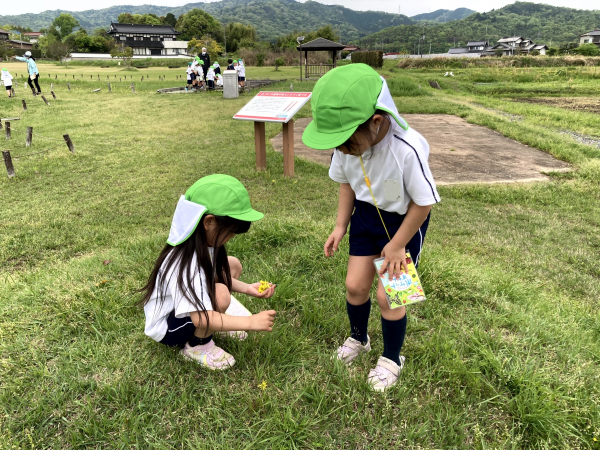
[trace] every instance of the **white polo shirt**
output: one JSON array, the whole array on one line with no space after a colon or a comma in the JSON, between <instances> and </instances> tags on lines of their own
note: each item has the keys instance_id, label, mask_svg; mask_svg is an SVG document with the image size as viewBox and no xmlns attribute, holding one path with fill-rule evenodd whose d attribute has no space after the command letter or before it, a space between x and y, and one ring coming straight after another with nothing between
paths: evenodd
<instances>
[{"instance_id":1,"label":"white polo shirt","mask_svg":"<svg viewBox=\"0 0 600 450\"><path fill-rule=\"evenodd\" d=\"M363 160L366 172L370 180L373 193L380 209L402 215L406 214L411 201L420 206L428 206L439 202L440 198L428 164L429 146L425 138L412 128L404 130L390 117L391 125L389 131L382 141L363 153ZM373 200L365 181L359 158L355 156L346 155L336 149L332 158L329 175L332 180L341 183L349 183L358 200L374 204Z\"/></svg>"},{"instance_id":2,"label":"white polo shirt","mask_svg":"<svg viewBox=\"0 0 600 450\"><path fill-rule=\"evenodd\" d=\"M177 276L178 264L174 264L171 268L165 280L165 285L164 292L160 292L156 287L149 301L144 307L144 311L146 319L145 328L145 334L159 343L164 337L167 332L168 325L167 318L173 310L176 318L180 318L189 317L191 312L195 312L199 309L188 301L183 294L181 287L177 285ZM197 265L195 255L190 266L196 269L192 281L192 286L186 288L194 290L197 296L202 300L204 308L208 311L213 310L210 298L208 294L206 278L203 271ZM162 268L166 266L167 258L160 269L162 274ZM164 296L164 301L161 306L160 300ZM188 277L184 274L184 280Z\"/></svg>"}]
</instances>

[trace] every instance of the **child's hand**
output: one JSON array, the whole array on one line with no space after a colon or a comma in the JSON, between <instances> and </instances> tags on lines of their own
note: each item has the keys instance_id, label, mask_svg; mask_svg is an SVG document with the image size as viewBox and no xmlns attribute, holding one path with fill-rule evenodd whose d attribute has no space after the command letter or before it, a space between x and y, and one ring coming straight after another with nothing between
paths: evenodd
<instances>
[{"instance_id":1,"label":"child's hand","mask_svg":"<svg viewBox=\"0 0 600 450\"><path fill-rule=\"evenodd\" d=\"M261 284L262 283L258 282L257 283L246 285L249 287L245 293L248 295L259 298L268 298L273 297L276 285L273 284L267 289L262 292L258 292Z\"/></svg>"},{"instance_id":2,"label":"child's hand","mask_svg":"<svg viewBox=\"0 0 600 450\"><path fill-rule=\"evenodd\" d=\"M403 272L408 272L408 267L406 261L406 250L404 246L398 247L392 242L389 242L382 250L381 256L385 258L378 275L383 276L387 271L390 279L394 279Z\"/></svg>"},{"instance_id":3,"label":"child's hand","mask_svg":"<svg viewBox=\"0 0 600 450\"><path fill-rule=\"evenodd\" d=\"M334 256L334 252L337 252L339 244L345 235L346 233L346 229L336 227L330 235L327 240L324 246L324 252L326 257Z\"/></svg>"},{"instance_id":4,"label":"child's hand","mask_svg":"<svg viewBox=\"0 0 600 450\"><path fill-rule=\"evenodd\" d=\"M251 316L251 326L250 331L267 331L271 332L275 319L276 311L272 310L267 311L263 311L257 314Z\"/></svg>"}]
</instances>

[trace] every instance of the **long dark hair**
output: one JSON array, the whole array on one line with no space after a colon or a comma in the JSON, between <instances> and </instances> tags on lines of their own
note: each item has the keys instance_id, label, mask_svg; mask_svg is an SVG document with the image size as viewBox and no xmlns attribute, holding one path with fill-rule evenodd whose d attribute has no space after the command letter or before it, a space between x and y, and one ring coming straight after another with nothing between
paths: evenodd
<instances>
[{"instance_id":1,"label":"long dark hair","mask_svg":"<svg viewBox=\"0 0 600 450\"><path fill-rule=\"evenodd\" d=\"M171 276L175 276L177 284L186 299L197 308L198 312L204 315L207 327L209 323L208 313L202 301L204 288L210 299L213 311L218 311L218 307L215 292L215 286L217 282L225 284L231 292L232 279L224 241L232 234L243 234L249 230L251 223L226 216L214 216L217 226L213 256L211 257L204 224L205 216L188 239L176 246L166 244L159 256L150 275L147 284L139 291L144 293L137 305L144 306L149 302L156 289L159 294L159 305L163 304L166 292L166 286L169 281L167 277L172 267L175 267ZM193 279L197 271L201 271L205 274L206 286L194 286ZM197 267L191 267L195 256ZM200 296L193 288L200 289Z\"/></svg>"},{"instance_id":2,"label":"long dark hair","mask_svg":"<svg viewBox=\"0 0 600 450\"><path fill-rule=\"evenodd\" d=\"M371 153L371 157L373 153L372 144L378 135L370 130L370 123L375 115L380 115L387 119L391 122L388 113L382 110L377 109L372 116L360 125L358 127L353 135L346 141L338 147L338 148L343 146L347 148L349 152L353 153L357 142L353 142L352 138L355 134L359 133L366 137L370 141Z\"/></svg>"}]
</instances>

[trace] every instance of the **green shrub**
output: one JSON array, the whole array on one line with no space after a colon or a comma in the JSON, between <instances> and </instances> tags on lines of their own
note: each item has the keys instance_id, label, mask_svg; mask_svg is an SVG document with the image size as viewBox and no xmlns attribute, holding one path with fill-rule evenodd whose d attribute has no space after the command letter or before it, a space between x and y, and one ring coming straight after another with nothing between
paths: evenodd
<instances>
[{"instance_id":1,"label":"green shrub","mask_svg":"<svg viewBox=\"0 0 600 450\"><path fill-rule=\"evenodd\" d=\"M256 56L257 63L255 64L259 67L263 67L266 55L265 53L257 53Z\"/></svg>"},{"instance_id":2,"label":"green shrub","mask_svg":"<svg viewBox=\"0 0 600 450\"><path fill-rule=\"evenodd\" d=\"M383 67L383 51L380 50L376 51L357 51L352 54L352 63L363 63L369 65L374 68L379 68Z\"/></svg>"},{"instance_id":3,"label":"green shrub","mask_svg":"<svg viewBox=\"0 0 600 450\"><path fill-rule=\"evenodd\" d=\"M596 46L596 45L592 43L587 43L589 44L585 44L581 45L575 49L573 49L573 53L584 56L600 56L600 48Z\"/></svg>"}]
</instances>

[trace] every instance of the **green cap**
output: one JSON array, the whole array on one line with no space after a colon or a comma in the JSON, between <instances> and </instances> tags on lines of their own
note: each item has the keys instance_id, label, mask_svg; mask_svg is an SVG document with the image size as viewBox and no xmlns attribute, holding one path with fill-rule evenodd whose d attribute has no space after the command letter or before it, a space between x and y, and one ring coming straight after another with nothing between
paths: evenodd
<instances>
[{"instance_id":1,"label":"green cap","mask_svg":"<svg viewBox=\"0 0 600 450\"><path fill-rule=\"evenodd\" d=\"M192 62L190 62L189 61L188 66L191 66L192 64Z\"/></svg>"},{"instance_id":2,"label":"green cap","mask_svg":"<svg viewBox=\"0 0 600 450\"><path fill-rule=\"evenodd\" d=\"M198 226L204 214L213 214L219 216L228 216L240 220L252 222L262 219L265 215L252 209L247 190L238 180L228 175L215 174L202 178L194 183L180 199L175 210L167 243L174 246L178 245L187 240Z\"/></svg>"},{"instance_id":3,"label":"green cap","mask_svg":"<svg viewBox=\"0 0 600 450\"><path fill-rule=\"evenodd\" d=\"M359 126L370 118L375 113L379 95L382 89L382 80L379 74L372 68L365 64L351 64L331 70L318 80L314 88L311 100L313 120L305 129L302 138L304 144L311 148L325 150L336 148L350 138Z\"/></svg>"},{"instance_id":4,"label":"green cap","mask_svg":"<svg viewBox=\"0 0 600 450\"><path fill-rule=\"evenodd\" d=\"M252 209L248 193L242 183L235 178L228 175L219 174L215 174L202 178L192 185L185 193L185 199L192 202L205 206L207 209L207 213L222 216L228 216L240 220L253 222L262 219L265 215Z\"/></svg>"}]
</instances>

